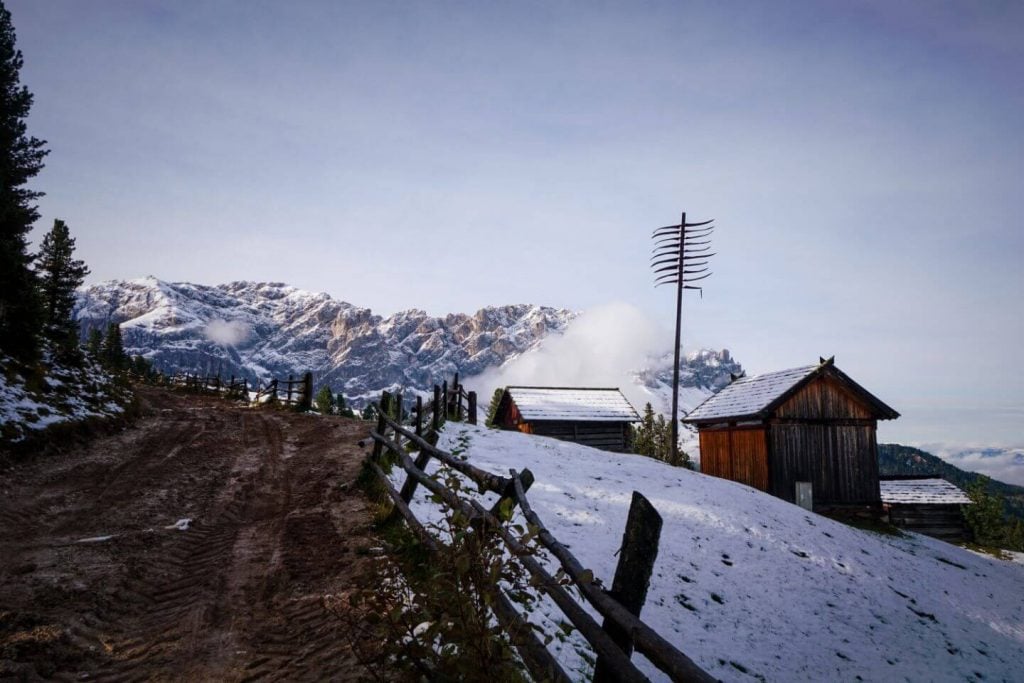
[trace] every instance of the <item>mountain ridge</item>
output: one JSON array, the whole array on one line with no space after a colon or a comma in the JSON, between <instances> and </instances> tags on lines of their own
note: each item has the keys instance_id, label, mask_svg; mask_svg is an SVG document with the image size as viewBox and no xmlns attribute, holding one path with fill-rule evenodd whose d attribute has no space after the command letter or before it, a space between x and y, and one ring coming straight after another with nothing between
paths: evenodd
<instances>
[{"instance_id":1,"label":"mountain ridge","mask_svg":"<svg viewBox=\"0 0 1024 683\"><path fill-rule=\"evenodd\" d=\"M528 304L483 307L472 314L455 313L433 316L415 307L384 316L323 293L310 292L279 282L236 281L214 286L147 278L110 280L81 288L75 312L83 337L114 322L120 324L127 353L145 357L163 372L201 372L244 377L253 382L312 371L317 385L327 384L357 407L374 398L383 388L429 392L434 382L458 372L468 378L499 367L537 349L547 337L563 333L580 314L575 311ZM683 370L684 388L701 400L728 380L728 374L741 368L726 352L703 350L687 354ZM664 395L666 378L672 372L670 355L652 361L652 367L638 369L632 379L657 399Z\"/></svg>"}]
</instances>

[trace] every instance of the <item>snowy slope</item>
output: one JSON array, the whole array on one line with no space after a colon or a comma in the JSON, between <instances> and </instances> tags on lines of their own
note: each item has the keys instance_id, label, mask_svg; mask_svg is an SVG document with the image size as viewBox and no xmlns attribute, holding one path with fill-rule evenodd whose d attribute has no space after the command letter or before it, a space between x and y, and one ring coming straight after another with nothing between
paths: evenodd
<instances>
[{"instance_id":1,"label":"snowy slope","mask_svg":"<svg viewBox=\"0 0 1024 683\"><path fill-rule=\"evenodd\" d=\"M66 367L54 362L49 351L44 349L41 361L46 373L41 385L31 382L17 369L19 365L0 354L0 443L19 443L32 434L59 423L74 422L95 418L109 418L124 414L124 405L131 400L131 393L127 388L118 386L109 373L87 358L83 360L82 367Z\"/></svg>"},{"instance_id":2,"label":"snowy slope","mask_svg":"<svg viewBox=\"0 0 1024 683\"><path fill-rule=\"evenodd\" d=\"M914 681L1020 680L1024 665L1024 566L986 558L920 535L886 536L845 526L739 484L676 468L639 456L616 455L565 442L450 423L438 445L448 450L461 447L474 464L494 472L530 468L538 479L528 495L547 526L609 586L633 489L646 495L664 518L660 552L642 617L716 677L729 681L909 680ZM585 643L575 635L567 644L552 643L564 664L579 675L588 673ZM436 519L439 509L420 491L413 505L419 516ZM665 679L651 665L642 662L652 679ZM548 605L542 611L559 614Z\"/></svg>"}]
</instances>

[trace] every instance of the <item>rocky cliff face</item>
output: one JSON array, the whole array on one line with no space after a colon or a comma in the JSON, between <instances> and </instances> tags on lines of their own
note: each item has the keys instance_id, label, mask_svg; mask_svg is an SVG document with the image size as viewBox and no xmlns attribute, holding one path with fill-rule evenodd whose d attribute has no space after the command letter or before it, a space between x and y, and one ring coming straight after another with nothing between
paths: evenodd
<instances>
[{"instance_id":1,"label":"rocky cliff face","mask_svg":"<svg viewBox=\"0 0 1024 683\"><path fill-rule=\"evenodd\" d=\"M236 282L215 286L163 282L154 278L99 283L81 290L76 312L84 337L92 328L120 323L127 352L145 356L164 371L218 372L255 381L312 371L318 384L326 383L357 404L383 389L395 387L429 390L433 383L458 371L468 377L534 348L547 334L561 332L576 315L571 311L531 305L514 305L483 308L472 315L460 314L433 317L420 310L410 310L383 317L325 294L310 293L279 283Z\"/></svg>"}]
</instances>

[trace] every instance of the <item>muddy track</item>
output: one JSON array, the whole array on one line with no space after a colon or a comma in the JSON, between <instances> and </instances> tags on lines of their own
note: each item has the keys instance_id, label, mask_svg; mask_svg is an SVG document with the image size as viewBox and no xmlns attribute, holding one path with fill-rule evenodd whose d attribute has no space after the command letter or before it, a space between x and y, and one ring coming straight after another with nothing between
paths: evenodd
<instances>
[{"instance_id":1,"label":"muddy track","mask_svg":"<svg viewBox=\"0 0 1024 683\"><path fill-rule=\"evenodd\" d=\"M20 462L0 475L0 679L131 680L357 680L362 673L351 655L345 620L338 618L337 606L358 576L374 561L366 551L375 544L365 501L353 486L363 454L356 444L368 431L359 421L238 408L216 399L199 399L151 389L140 390L149 415L120 434L95 441L82 450ZM186 531L173 526L182 519L191 519Z\"/></svg>"}]
</instances>

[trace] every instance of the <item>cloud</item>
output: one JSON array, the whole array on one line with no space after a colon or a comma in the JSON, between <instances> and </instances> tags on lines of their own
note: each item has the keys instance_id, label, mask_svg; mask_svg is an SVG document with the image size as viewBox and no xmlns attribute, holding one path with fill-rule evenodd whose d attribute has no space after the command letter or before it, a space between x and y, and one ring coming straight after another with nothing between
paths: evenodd
<instances>
[{"instance_id":1,"label":"cloud","mask_svg":"<svg viewBox=\"0 0 1024 683\"><path fill-rule=\"evenodd\" d=\"M986 475L1002 482L1024 486L1024 448L976 447L951 446L940 444L921 444L921 448L937 456L948 463L961 469Z\"/></svg>"},{"instance_id":2,"label":"cloud","mask_svg":"<svg viewBox=\"0 0 1024 683\"><path fill-rule=\"evenodd\" d=\"M204 327L204 334L207 339L215 343L225 346L236 346L248 340L252 334L252 330L246 323L239 321L228 321L221 319L213 319Z\"/></svg>"},{"instance_id":3,"label":"cloud","mask_svg":"<svg viewBox=\"0 0 1024 683\"><path fill-rule=\"evenodd\" d=\"M546 337L538 347L507 362L501 366L465 380L467 387L476 390L482 401L488 399L496 388L512 385L607 387L620 387L635 407L650 399L643 388L634 383L632 373L644 367L671 345L671 333L662 329L654 320L635 307L624 303L612 303L590 309L571 322L563 334Z\"/></svg>"}]
</instances>

